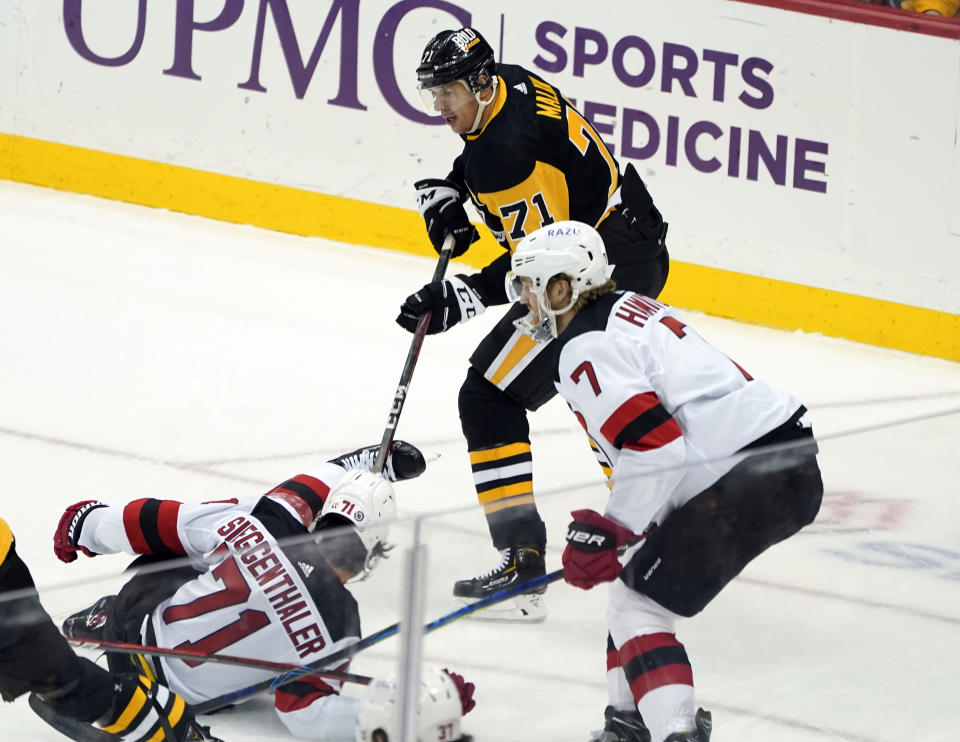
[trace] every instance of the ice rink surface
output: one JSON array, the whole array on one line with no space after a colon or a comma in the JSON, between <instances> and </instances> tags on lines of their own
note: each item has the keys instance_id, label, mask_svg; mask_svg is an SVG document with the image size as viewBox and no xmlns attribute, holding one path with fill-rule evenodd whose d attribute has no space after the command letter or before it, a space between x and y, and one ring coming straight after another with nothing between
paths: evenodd
<instances>
[{"instance_id":1,"label":"ice rink surface","mask_svg":"<svg viewBox=\"0 0 960 742\"><path fill-rule=\"evenodd\" d=\"M127 558L106 556L63 565L52 556L51 535L64 506L88 498L119 504L141 496L199 501L264 491L313 463L380 439L411 337L392 322L401 299L430 278L434 261L393 252L284 235L0 181L0 512L9 522L55 621L115 589ZM806 404L819 439L826 495L816 524L757 558L702 614L677 626L693 665L699 704L714 712L714 742L956 740L960 661L960 365L813 335L757 327L686 312L689 323L755 376L789 389ZM605 588L582 592L560 582L545 595L550 617L538 626L457 621L423 640L427 661L457 669L477 684L478 707L464 722L477 741L546 740L581 742L601 724L605 697ZM420 479L397 486L403 514L446 513L422 521L429 559L425 614L429 620L458 607L450 592L453 580L485 572L497 561L475 500L455 403L469 352L502 312L496 308L471 323L426 340L397 434L440 456ZM531 417L537 499L551 537L547 569L557 569L570 509L603 506L606 490L578 424L556 399ZM405 522L394 528L395 556L356 590L366 634L395 622L401 613L403 556L412 529ZM226 742L289 739L266 697L206 719ZM20 700L0 708L0 740L59 740ZM374 676L395 670L398 641L392 638L358 655L350 671Z\"/></svg>"}]
</instances>

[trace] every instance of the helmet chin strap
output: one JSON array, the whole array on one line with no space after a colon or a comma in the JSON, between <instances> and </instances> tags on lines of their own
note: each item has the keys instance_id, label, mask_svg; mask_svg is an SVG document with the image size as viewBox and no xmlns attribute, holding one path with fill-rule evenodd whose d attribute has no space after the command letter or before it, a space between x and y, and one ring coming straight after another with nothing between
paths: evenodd
<instances>
[{"instance_id":1,"label":"helmet chin strap","mask_svg":"<svg viewBox=\"0 0 960 742\"><path fill-rule=\"evenodd\" d=\"M549 316L551 320L551 333L554 337L558 337L557 316L566 312L573 308L579 296L579 292L571 288L571 298L569 302L565 307L554 309L548 305L546 297L538 295L538 302L541 312Z\"/></svg>"},{"instance_id":2,"label":"helmet chin strap","mask_svg":"<svg viewBox=\"0 0 960 742\"><path fill-rule=\"evenodd\" d=\"M490 89L492 93L488 101L481 101L479 92L473 94L478 103L478 109L472 126L467 133L472 134L476 132L480 125L483 113L486 107L495 99L498 82L497 78L494 76Z\"/></svg>"}]
</instances>

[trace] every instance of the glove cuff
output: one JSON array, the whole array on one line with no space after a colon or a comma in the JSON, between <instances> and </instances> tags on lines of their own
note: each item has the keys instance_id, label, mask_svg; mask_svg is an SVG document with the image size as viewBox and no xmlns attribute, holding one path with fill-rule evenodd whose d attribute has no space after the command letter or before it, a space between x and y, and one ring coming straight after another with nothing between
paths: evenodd
<instances>
[{"instance_id":1,"label":"glove cuff","mask_svg":"<svg viewBox=\"0 0 960 742\"><path fill-rule=\"evenodd\" d=\"M582 524L588 528L609 533L614 539L617 547L637 541L640 537L615 521L592 510L584 509L570 512L576 524Z\"/></svg>"},{"instance_id":2,"label":"glove cuff","mask_svg":"<svg viewBox=\"0 0 960 742\"><path fill-rule=\"evenodd\" d=\"M447 279L456 299L460 313L459 323L462 323L482 314L486 308L480 295L467 281L467 276L460 274Z\"/></svg>"}]
</instances>

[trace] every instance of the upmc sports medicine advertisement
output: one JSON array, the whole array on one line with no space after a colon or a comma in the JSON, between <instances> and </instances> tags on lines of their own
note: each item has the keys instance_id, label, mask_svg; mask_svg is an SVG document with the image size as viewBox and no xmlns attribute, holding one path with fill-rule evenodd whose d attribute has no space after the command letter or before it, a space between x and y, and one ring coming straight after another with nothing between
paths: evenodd
<instances>
[{"instance_id":1,"label":"upmc sports medicine advertisement","mask_svg":"<svg viewBox=\"0 0 960 742\"><path fill-rule=\"evenodd\" d=\"M960 212L960 160L956 136L960 83L960 46L957 41L834 20L728 0L677 0L673 2L446 2L438 0L8 0L0 11L3 69L0 132L405 209L413 209L412 182L423 177L445 175L461 141L423 109L416 91L415 69L423 46L439 30L470 24L486 36L502 61L523 65L554 83L578 106L620 161L634 161L670 224L670 250L675 260L953 313L960 310ZM901 60L922 58L929 75L914 75Z\"/></svg>"}]
</instances>

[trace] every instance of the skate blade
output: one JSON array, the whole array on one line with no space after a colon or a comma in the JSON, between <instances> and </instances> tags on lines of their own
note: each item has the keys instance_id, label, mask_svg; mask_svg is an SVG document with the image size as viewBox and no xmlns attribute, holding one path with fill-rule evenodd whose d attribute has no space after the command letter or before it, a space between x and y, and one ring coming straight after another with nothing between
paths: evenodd
<instances>
[{"instance_id":1,"label":"skate blade","mask_svg":"<svg viewBox=\"0 0 960 742\"><path fill-rule=\"evenodd\" d=\"M545 621L547 617L547 611L542 595L534 594L516 596L465 616L466 620L485 622L516 623L539 623ZM461 599L464 603L469 605L474 599Z\"/></svg>"}]
</instances>

